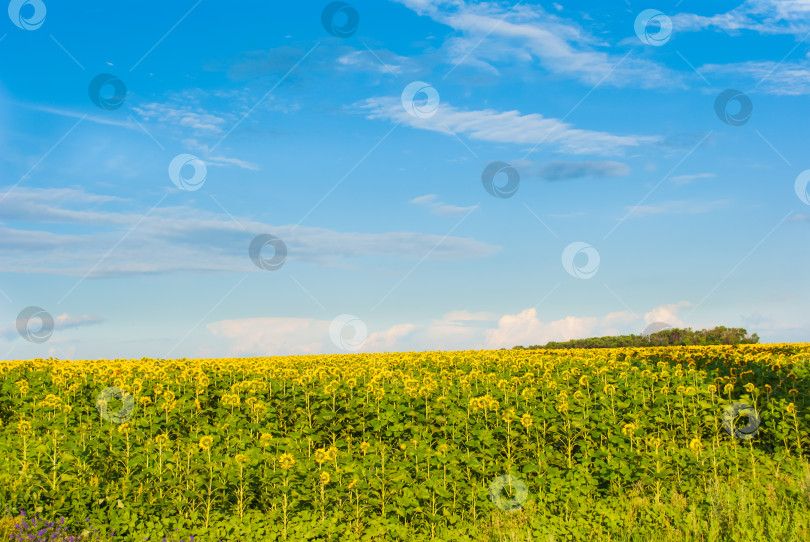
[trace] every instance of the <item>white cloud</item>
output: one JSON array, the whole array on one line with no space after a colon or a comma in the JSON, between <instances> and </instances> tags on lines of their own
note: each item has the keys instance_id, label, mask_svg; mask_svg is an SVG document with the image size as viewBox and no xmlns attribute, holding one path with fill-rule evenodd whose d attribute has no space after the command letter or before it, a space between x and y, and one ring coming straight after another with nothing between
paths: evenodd
<instances>
[{"instance_id":1,"label":"white cloud","mask_svg":"<svg viewBox=\"0 0 810 542\"><path fill-rule=\"evenodd\" d=\"M519 345L527 346L544 344L550 341L562 341L593 336L603 335L617 323L626 323L631 321L636 317L628 312L610 314L602 318L569 316L552 322L544 323L538 318L536 309L531 308L514 315L505 315L500 318L497 329L491 329L486 332L486 346L492 348L509 348Z\"/></svg>"},{"instance_id":2,"label":"white cloud","mask_svg":"<svg viewBox=\"0 0 810 542\"><path fill-rule=\"evenodd\" d=\"M411 115L403 108L399 98L385 97L375 97L353 105L356 109L366 112L367 118L386 120L404 124L415 128L447 134L465 134L470 138L483 141L527 145L544 144L570 154L603 154L614 155L659 140L658 136L621 136L608 133L574 128L567 123L535 113L524 115L515 110L502 112L490 109L480 110L462 110L443 102L431 118L418 118Z\"/></svg>"},{"instance_id":3,"label":"white cloud","mask_svg":"<svg viewBox=\"0 0 810 542\"><path fill-rule=\"evenodd\" d=\"M677 32L696 31L711 28L732 32L744 30L749 30L765 34L784 34L805 35L810 29L810 0L748 0L730 11L709 16L686 13L677 14L672 16L673 25Z\"/></svg>"},{"instance_id":4,"label":"white cloud","mask_svg":"<svg viewBox=\"0 0 810 542\"><path fill-rule=\"evenodd\" d=\"M206 326L214 335L228 340L230 344L230 353L236 355L278 355L336 353L348 353L331 342L329 334L331 321L308 318L275 318L249 318L218 321ZM357 352L383 352L393 350L398 341L407 336L414 330L415 326L410 324L397 324L385 330L371 333L363 342Z\"/></svg>"},{"instance_id":5,"label":"white cloud","mask_svg":"<svg viewBox=\"0 0 810 542\"><path fill-rule=\"evenodd\" d=\"M419 260L429 253L432 260L463 260L487 257L496 253L500 248L468 238L411 232L389 232L377 233L341 232L324 228L270 224L184 206L158 207L145 215L146 209L121 212L122 200L90 194L74 189L35 189L20 187L0 195L0 216L4 217L0 230L0 250L5 255L0 264L1 272L57 274L83 276L91 270L90 278L118 275L161 273L179 271L260 271L247 256L247 248L254 237L264 233L273 233L288 246L288 260L306 262L317 265L350 267L355 257L400 258ZM105 210L104 203L115 202L116 210ZM64 225L81 225L80 233ZM111 247L117 248L105 258Z\"/></svg>"},{"instance_id":6,"label":"white cloud","mask_svg":"<svg viewBox=\"0 0 810 542\"><path fill-rule=\"evenodd\" d=\"M237 355L261 354L265 356L299 354L313 354L326 352L324 342L328 342L329 321L322 321L306 318L247 318L218 321L206 326L213 334L229 340L232 354ZM328 350L335 350L332 346Z\"/></svg>"},{"instance_id":7,"label":"white cloud","mask_svg":"<svg viewBox=\"0 0 810 542\"><path fill-rule=\"evenodd\" d=\"M602 40L588 34L579 24L547 12L538 5L504 5L492 2L475 3L458 0L433 1L417 0L398 0L420 15L425 15L451 28L458 34L447 39L442 49L450 64L471 66L498 75L497 65L504 64L540 65L551 73L564 75L592 85L599 83L621 87L672 87L683 86L679 75L646 59L614 55L598 49L609 47Z\"/></svg>"},{"instance_id":8,"label":"white cloud","mask_svg":"<svg viewBox=\"0 0 810 542\"><path fill-rule=\"evenodd\" d=\"M209 135L223 133L226 119L187 104L176 104L152 102L132 107L147 122L152 121L180 127L191 130L202 135Z\"/></svg>"},{"instance_id":9,"label":"white cloud","mask_svg":"<svg viewBox=\"0 0 810 542\"><path fill-rule=\"evenodd\" d=\"M417 326L411 324L398 324L386 330L370 334L363 344L361 351L374 352L381 352L392 351L396 349L396 345L404 338L411 334Z\"/></svg>"},{"instance_id":10,"label":"white cloud","mask_svg":"<svg viewBox=\"0 0 810 542\"><path fill-rule=\"evenodd\" d=\"M640 205L627 207L628 214L628 218L667 214L701 214L713 211L728 205L731 200L721 200L701 202L702 201L678 200L673 200L654 205Z\"/></svg>"},{"instance_id":11,"label":"white cloud","mask_svg":"<svg viewBox=\"0 0 810 542\"><path fill-rule=\"evenodd\" d=\"M429 208L432 214L442 216L455 217L462 216L477 209L477 205L465 207L451 205L440 202L435 194L429 194L412 199L409 203L421 205Z\"/></svg>"},{"instance_id":12,"label":"white cloud","mask_svg":"<svg viewBox=\"0 0 810 542\"><path fill-rule=\"evenodd\" d=\"M653 309L644 315L645 323L649 325L656 322L663 322L673 327L684 328L689 326L677 316L682 309L692 306L692 303L685 301L681 301L677 303L660 306Z\"/></svg>"},{"instance_id":13,"label":"white cloud","mask_svg":"<svg viewBox=\"0 0 810 542\"><path fill-rule=\"evenodd\" d=\"M486 331L486 346L490 348L509 348L519 345L528 346L545 344L550 341L565 341L575 339L622 334L640 334L643 330L638 316L627 311L615 312L599 317L584 317L570 316L549 322L539 320L536 309L532 308L513 315L505 315L499 319L497 328ZM675 327L686 327L685 323L677 317L681 309L691 306L690 302L682 301L677 303L656 307L643 315L644 325L659 321L665 322Z\"/></svg>"},{"instance_id":14,"label":"white cloud","mask_svg":"<svg viewBox=\"0 0 810 542\"><path fill-rule=\"evenodd\" d=\"M182 141L185 146L194 152L198 153L206 165L221 166L234 165L243 169L254 171L259 171L260 169L258 165L254 163L234 158L231 158L219 155L212 155L209 145L202 143L196 139L190 138Z\"/></svg>"},{"instance_id":15,"label":"white cloud","mask_svg":"<svg viewBox=\"0 0 810 542\"><path fill-rule=\"evenodd\" d=\"M53 318L54 323L53 332L57 334L65 330L77 328L100 323L104 321L101 318L89 315L71 315L66 312ZM0 326L0 339L9 341L20 338L15 322L13 325Z\"/></svg>"},{"instance_id":16,"label":"white cloud","mask_svg":"<svg viewBox=\"0 0 810 542\"><path fill-rule=\"evenodd\" d=\"M781 62L769 61L753 61L720 65L716 64L710 64L699 67L699 71L710 76L741 78L747 81L759 91L775 95L794 96L810 94L810 60Z\"/></svg>"},{"instance_id":17,"label":"white cloud","mask_svg":"<svg viewBox=\"0 0 810 542\"><path fill-rule=\"evenodd\" d=\"M715 178L717 176L712 173L698 173L696 174L687 174L670 177L670 181L674 182L678 184L684 184L689 183L696 180L703 179Z\"/></svg>"},{"instance_id":18,"label":"white cloud","mask_svg":"<svg viewBox=\"0 0 810 542\"><path fill-rule=\"evenodd\" d=\"M584 317L570 316L550 322L541 322L534 307L517 313L500 316L485 312L452 311L425 325L406 323L395 324L380 331L371 331L357 352L415 351L434 350L464 350L486 348L511 348L517 345L528 346L588 337L624 334L640 334L646 325L660 320L676 327L688 327L678 316L679 311L693 304L683 301L657 307L641 316L626 311L609 313L600 317ZM206 326L212 333L229 341L232 355L306 354L343 352L329 338L330 321L305 318L248 318L215 322Z\"/></svg>"},{"instance_id":19,"label":"white cloud","mask_svg":"<svg viewBox=\"0 0 810 542\"><path fill-rule=\"evenodd\" d=\"M407 57L403 57L386 50L380 49L376 50L368 49L363 50L352 50L338 57L337 60L339 66L348 69L355 71L368 72L375 72L386 74L400 75L404 72L411 62ZM406 71L412 71L408 67Z\"/></svg>"},{"instance_id":20,"label":"white cloud","mask_svg":"<svg viewBox=\"0 0 810 542\"><path fill-rule=\"evenodd\" d=\"M550 161L539 168L538 173L542 178L552 181L565 180L594 177L601 178L610 177L625 176L629 174L630 170L628 165L620 162L612 161L581 161L577 162L559 161Z\"/></svg>"}]
</instances>

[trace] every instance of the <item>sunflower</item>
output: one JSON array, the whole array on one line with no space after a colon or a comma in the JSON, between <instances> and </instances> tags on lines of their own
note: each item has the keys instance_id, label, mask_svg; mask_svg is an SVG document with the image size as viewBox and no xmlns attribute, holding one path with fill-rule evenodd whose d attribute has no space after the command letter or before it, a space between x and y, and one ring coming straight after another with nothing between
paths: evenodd
<instances>
[{"instance_id":1,"label":"sunflower","mask_svg":"<svg viewBox=\"0 0 810 542\"><path fill-rule=\"evenodd\" d=\"M285 453L280 456L279 460L279 464L281 468L286 470L291 468L295 464L295 460L293 456L289 453Z\"/></svg>"},{"instance_id":2,"label":"sunflower","mask_svg":"<svg viewBox=\"0 0 810 542\"><path fill-rule=\"evenodd\" d=\"M629 423L624 425L622 429L622 433L626 436L631 436L635 433L636 427L637 426L633 423Z\"/></svg>"},{"instance_id":3,"label":"sunflower","mask_svg":"<svg viewBox=\"0 0 810 542\"><path fill-rule=\"evenodd\" d=\"M29 422L24 420L20 422L19 422L17 426L19 434L25 435L29 434L31 431L31 426Z\"/></svg>"},{"instance_id":4,"label":"sunflower","mask_svg":"<svg viewBox=\"0 0 810 542\"><path fill-rule=\"evenodd\" d=\"M331 477L329 473L325 471L322 471L320 475L320 480L323 485L325 485L329 483L331 479Z\"/></svg>"},{"instance_id":5,"label":"sunflower","mask_svg":"<svg viewBox=\"0 0 810 542\"><path fill-rule=\"evenodd\" d=\"M756 388L754 384L749 382L750 383L745 384L744 389L745 389L747 393L752 393L754 392Z\"/></svg>"},{"instance_id":6,"label":"sunflower","mask_svg":"<svg viewBox=\"0 0 810 542\"><path fill-rule=\"evenodd\" d=\"M327 454L325 449L321 448L315 451L314 456L315 461L320 464L324 463L327 459Z\"/></svg>"},{"instance_id":7,"label":"sunflower","mask_svg":"<svg viewBox=\"0 0 810 542\"><path fill-rule=\"evenodd\" d=\"M703 445L701 440L699 438L695 438L690 441L689 446L690 450L698 455L702 449Z\"/></svg>"},{"instance_id":8,"label":"sunflower","mask_svg":"<svg viewBox=\"0 0 810 542\"><path fill-rule=\"evenodd\" d=\"M200 440L199 442L199 446L204 450L209 451L213 443L213 437L211 436L203 436Z\"/></svg>"},{"instance_id":9,"label":"sunflower","mask_svg":"<svg viewBox=\"0 0 810 542\"><path fill-rule=\"evenodd\" d=\"M520 422L523 426L523 427L527 429L533 425L533 418L529 412L523 414L520 420Z\"/></svg>"}]
</instances>

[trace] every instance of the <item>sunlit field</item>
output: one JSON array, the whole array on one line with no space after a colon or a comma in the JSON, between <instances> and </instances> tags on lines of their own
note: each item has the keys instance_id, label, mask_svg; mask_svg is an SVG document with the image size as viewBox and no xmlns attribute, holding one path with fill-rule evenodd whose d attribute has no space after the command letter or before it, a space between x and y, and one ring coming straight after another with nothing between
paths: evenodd
<instances>
[{"instance_id":1,"label":"sunlit field","mask_svg":"<svg viewBox=\"0 0 810 542\"><path fill-rule=\"evenodd\" d=\"M5 512L6 540L23 512L66 524L62 531L98 540L277 540L730 540L810 540L809 396L810 344L767 345L571 350L507 350L220 359L60 361L56 359L0 362L0 505Z\"/></svg>"}]
</instances>

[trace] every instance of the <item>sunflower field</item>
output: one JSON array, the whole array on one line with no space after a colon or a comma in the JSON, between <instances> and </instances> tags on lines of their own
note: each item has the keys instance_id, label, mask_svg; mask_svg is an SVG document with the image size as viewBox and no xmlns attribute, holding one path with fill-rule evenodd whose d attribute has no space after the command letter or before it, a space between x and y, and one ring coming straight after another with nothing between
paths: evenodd
<instances>
[{"instance_id":1,"label":"sunflower field","mask_svg":"<svg viewBox=\"0 0 810 542\"><path fill-rule=\"evenodd\" d=\"M0 361L0 514L12 517L21 510L55 520L62 517L74 533L98 532L101 540L374 540L718 540L810 540L810 344L757 344L736 346L428 352L224 359L56 360Z\"/></svg>"}]
</instances>

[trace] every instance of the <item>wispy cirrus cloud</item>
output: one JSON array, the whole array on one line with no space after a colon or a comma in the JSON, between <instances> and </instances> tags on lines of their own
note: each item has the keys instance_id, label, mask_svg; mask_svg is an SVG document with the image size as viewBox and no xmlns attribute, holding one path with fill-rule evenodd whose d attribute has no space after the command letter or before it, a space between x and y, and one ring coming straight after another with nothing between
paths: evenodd
<instances>
[{"instance_id":1,"label":"wispy cirrus cloud","mask_svg":"<svg viewBox=\"0 0 810 542\"><path fill-rule=\"evenodd\" d=\"M779 62L773 61L753 61L725 64L708 64L700 67L699 71L708 75L741 80L752 87L756 86L758 91L769 94L787 96L810 95L810 56L804 60Z\"/></svg>"},{"instance_id":2,"label":"wispy cirrus cloud","mask_svg":"<svg viewBox=\"0 0 810 542\"><path fill-rule=\"evenodd\" d=\"M701 214L713 211L731 204L730 200L701 201L683 200L673 200L653 205L643 205L627 207L628 218L635 217L670 214Z\"/></svg>"},{"instance_id":3,"label":"wispy cirrus cloud","mask_svg":"<svg viewBox=\"0 0 810 542\"><path fill-rule=\"evenodd\" d=\"M538 171L538 175L543 179L551 181L567 180L581 178L600 178L624 176L630 174L630 169L628 165L620 162L612 161L580 161L576 162L560 161L551 161L541 166Z\"/></svg>"},{"instance_id":4,"label":"wispy cirrus cloud","mask_svg":"<svg viewBox=\"0 0 810 542\"><path fill-rule=\"evenodd\" d=\"M213 135L223 133L228 121L223 117L206 111L188 104L178 104L151 102L132 107L147 122L152 121L175 126L204 135Z\"/></svg>"},{"instance_id":5,"label":"wispy cirrus cloud","mask_svg":"<svg viewBox=\"0 0 810 542\"><path fill-rule=\"evenodd\" d=\"M578 23L547 12L541 6L517 3L508 5L491 2L469 2L462 0L397 0L412 10L454 30L456 34L448 38L441 48L449 64L468 66L495 74L501 74L497 66L518 64L528 66L538 63L548 72L579 80L590 85L601 84L618 87L684 87L682 75L647 59L613 53L608 43L590 34Z\"/></svg>"},{"instance_id":6,"label":"wispy cirrus cloud","mask_svg":"<svg viewBox=\"0 0 810 542\"><path fill-rule=\"evenodd\" d=\"M464 207L446 204L438 200L438 196L434 194L429 194L409 200L409 203L423 206L429 208L432 214L442 216L455 217L462 216L472 211L478 207L478 205Z\"/></svg>"},{"instance_id":7,"label":"wispy cirrus cloud","mask_svg":"<svg viewBox=\"0 0 810 542\"><path fill-rule=\"evenodd\" d=\"M70 329L78 328L101 323L104 321L102 318L91 315L72 315L67 313L63 313L53 318L54 325L53 330L56 333ZM0 326L0 339L7 341L11 341L20 338L16 323L11 325Z\"/></svg>"},{"instance_id":8,"label":"wispy cirrus cloud","mask_svg":"<svg viewBox=\"0 0 810 542\"><path fill-rule=\"evenodd\" d=\"M786 34L803 35L810 31L810 0L747 0L735 8L729 11L706 16L692 13L680 13L672 16L673 25L679 32L696 31L712 28L729 32L737 32L743 30L748 30L765 34Z\"/></svg>"},{"instance_id":9,"label":"wispy cirrus cloud","mask_svg":"<svg viewBox=\"0 0 810 542\"><path fill-rule=\"evenodd\" d=\"M680 175L672 176L669 180L678 184L686 184L692 182L696 180L705 179L715 178L717 174L711 173L698 173L696 174L684 174Z\"/></svg>"},{"instance_id":10,"label":"wispy cirrus cloud","mask_svg":"<svg viewBox=\"0 0 810 542\"><path fill-rule=\"evenodd\" d=\"M0 201L0 250L4 255L0 267L1 272L57 274L94 278L189 271L198 272L258 271L247 256L247 247L256 235L272 232L288 246L288 259L324 266L352 267L352 259L360 257L422 259L427 253L432 260L462 260L488 257L496 253L499 247L468 238L411 232L342 232L324 228L268 224L245 218L234 217L184 206L157 207L145 216L143 210L119 210L126 206L133 207L126 200L90 194L78 189L17 188ZM117 247L112 255L105 256L111 247ZM104 206L108 203L115 203L114 210Z\"/></svg>"},{"instance_id":11,"label":"wispy cirrus cloud","mask_svg":"<svg viewBox=\"0 0 810 542\"><path fill-rule=\"evenodd\" d=\"M657 136L621 135L575 128L570 124L555 118L548 118L538 113L522 114L518 110L500 111L491 109L477 110L464 110L443 102L434 115L428 118L421 118L410 115L402 106L400 99L389 97L374 97L353 105L352 109L365 114L370 119L376 119L405 124L414 128L448 134L463 134L472 139L489 142L531 146L541 142L545 145L570 154L589 154L612 155L620 154L642 145L654 143L661 139Z\"/></svg>"}]
</instances>

